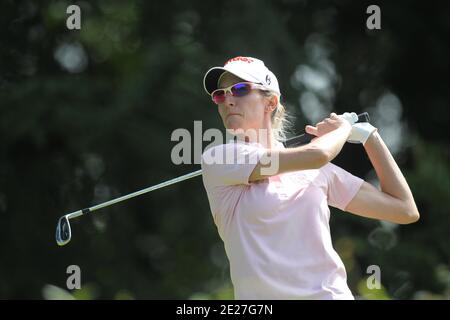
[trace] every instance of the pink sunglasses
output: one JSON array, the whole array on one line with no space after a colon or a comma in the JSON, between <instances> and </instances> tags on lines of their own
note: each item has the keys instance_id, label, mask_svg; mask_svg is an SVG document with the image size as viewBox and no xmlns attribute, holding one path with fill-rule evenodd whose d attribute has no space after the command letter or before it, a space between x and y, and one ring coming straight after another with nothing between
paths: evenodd
<instances>
[{"instance_id":1,"label":"pink sunglasses","mask_svg":"<svg viewBox=\"0 0 450 320\"><path fill-rule=\"evenodd\" d=\"M257 89L261 89L265 90L267 88L265 88L261 85L249 82L241 82L230 86L226 88L222 88L214 90L211 94L212 99L216 104L220 104L224 102L225 100L226 94L227 92L231 92L232 96L237 97L242 97L248 95L252 90Z\"/></svg>"}]
</instances>

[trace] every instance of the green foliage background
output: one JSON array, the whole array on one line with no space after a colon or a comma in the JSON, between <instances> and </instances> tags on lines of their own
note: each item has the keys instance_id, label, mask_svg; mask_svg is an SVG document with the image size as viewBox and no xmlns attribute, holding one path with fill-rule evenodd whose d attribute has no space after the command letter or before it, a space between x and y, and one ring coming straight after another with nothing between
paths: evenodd
<instances>
[{"instance_id":1,"label":"green foliage background","mask_svg":"<svg viewBox=\"0 0 450 320\"><path fill-rule=\"evenodd\" d=\"M178 127L193 131L193 120L203 120L203 130L222 127L219 118L202 86L204 71L238 55L262 58L278 77L285 103L296 118L292 132L300 132L312 120L311 113L324 117L330 112L369 111L383 138L392 145L394 155L412 188L422 219L414 225L398 226L348 215L333 208L331 225L335 246L346 264L351 290L361 299L450 299L450 180L448 139L450 84L450 9L444 2L403 1L377 2L382 12L382 29L369 31L366 26L368 2L343 0L325 1L290 0L270 1L145 1L141 0L63 1L3 0L0 8L0 298L51 299L228 299L233 297L228 264L222 243L214 226L201 180L197 178L105 209L89 217L72 220L73 241L65 247L57 247L54 238L56 223L61 215L132 192L167 179L198 169L198 165L173 165L171 161L171 132ZM335 162L351 172L375 183L369 162L360 146L347 145ZM74 2L82 9L82 29L71 31L66 28L66 7ZM66 268L74 263L82 269L82 290L66 291ZM371 265L381 266L383 288L379 290L367 290L367 267Z\"/></svg>"}]
</instances>

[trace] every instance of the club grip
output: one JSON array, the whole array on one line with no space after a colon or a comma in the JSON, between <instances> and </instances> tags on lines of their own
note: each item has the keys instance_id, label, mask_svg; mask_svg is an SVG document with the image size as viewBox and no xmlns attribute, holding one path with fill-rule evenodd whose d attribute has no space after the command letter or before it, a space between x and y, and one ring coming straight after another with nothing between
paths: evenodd
<instances>
[{"instance_id":1,"label":"club grip","mask_svg":"<svg viewBox=\"0 0 450 320\"><path fill-rule=\"evenodd\" d=\"M316 137L316 136L306 133L305 133L298 136L293 137L284 141L283 143L285 147L289 147L290 148L300 146L309 143L312 139ZM369 122L370 118L368 112L364 112L360 114L358 114L358 119L357 123L360 122Z\"/></svg>"}]
</instances>

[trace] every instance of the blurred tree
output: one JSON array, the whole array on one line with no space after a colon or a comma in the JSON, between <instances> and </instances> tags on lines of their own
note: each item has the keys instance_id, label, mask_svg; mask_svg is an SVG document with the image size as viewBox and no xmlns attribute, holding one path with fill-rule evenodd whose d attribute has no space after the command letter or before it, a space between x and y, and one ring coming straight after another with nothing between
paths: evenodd
<instances>
[{"instance_id":1,"label":"blurred tree","mask_svg":"<svg viewBox=\"0 0 450 320\"><path fill-rule=\"evenodd\" d=\"M418 1L380 2L383 29L370 31L365 28L367 1L235 1L217 2L168 0L163 2L103 0L77 3L82 9L82 26L80 31L65 29L66 9L70 1L5 0L0 3L0 204L0 298L108 298L112 299L147 298L204 298L219 299L232 297L228 263L210 214L208 202L200 179L189 181L104 209L98 214L72 222L74 238L68 246L58 249L54 240L55 222L63 214L128 193L197 168L193 165L174 166L171 161L171 132L178 127L193 130L193 120L203 120L203 129L221 126L219 118L202 87L202 76L207 69L237 55L255 56L263 59L278 76L285 102L296 117L293 132L303 131L304 125L318 120L332 111L369 111L375 124L395 155L409 182L422 216L418 224L407 226L396 226L333 211L332 228L335 244L347 267L351 289L362 298L450 298L449 201L450 184L448 141L449 62L450 12L446 4L432 5ZM375 176L361 146L347 145L335 162L369 181ZM82 291L69 293L65 291L66 267L74 263L82 269ZM375 264L381 266L383 290L369 293L364 286L367 266Z\"/></svg>"}]
</instances>

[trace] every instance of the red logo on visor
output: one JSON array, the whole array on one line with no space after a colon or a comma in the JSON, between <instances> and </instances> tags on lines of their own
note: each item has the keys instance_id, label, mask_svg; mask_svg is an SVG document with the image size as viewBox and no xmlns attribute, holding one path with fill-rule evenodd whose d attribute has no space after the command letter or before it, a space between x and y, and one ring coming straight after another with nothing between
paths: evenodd
<instances>
[{"instance_id":1,"label":"red logo on visor","mask_svg":"<svg viewBox=\"0 0 450 320\"><path fill-rule=\"evenodd\" d=\"M245 62L250 63L254 62L254 60L250 58L240 56L236 56L238 57L235 57L226 61L225 65L226 65L231 62L237 61L241 61Z\"/></svg>"}]
</instances>

